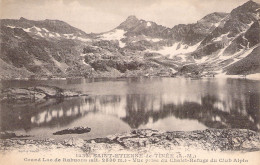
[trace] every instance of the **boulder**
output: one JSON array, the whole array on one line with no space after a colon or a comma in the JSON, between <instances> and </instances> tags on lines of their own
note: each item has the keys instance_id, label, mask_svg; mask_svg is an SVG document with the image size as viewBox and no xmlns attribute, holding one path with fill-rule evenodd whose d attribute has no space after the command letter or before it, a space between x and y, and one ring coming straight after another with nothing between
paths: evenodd
<instances>
[{"instance_id":1,"label":"boulder","mask_svg":"<svg viewBox=\"0 0 260 165\"><path fill-rule=\"evenodd\" d=\"M86 142L82 139L78 138L71 138L63 141L63 145L68 146L82 147L85 143Z\"/></svg>"}]
</instances>

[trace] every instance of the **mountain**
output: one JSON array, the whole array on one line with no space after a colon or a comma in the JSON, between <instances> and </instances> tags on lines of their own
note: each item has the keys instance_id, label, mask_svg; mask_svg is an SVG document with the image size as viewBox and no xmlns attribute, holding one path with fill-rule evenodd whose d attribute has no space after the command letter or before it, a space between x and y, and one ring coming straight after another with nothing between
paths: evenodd
<instances>
[{"instance_id":1,"label":"mountain","mask_svg":"<svg viewBox=\"0 0 260 165\"><path fill-rule=\"evenodd\" d=\"M124 34L128 37L142 35L149 37L167 38L167 36L164 36L163 33L168 28L161 25L159 25L151 21L140 20L138 19L134 16L129 16L124 22L119 25L116 29L120 29L126 31L126 34Z\"/></svg>"},{"instance_id":2,"label":"mountain","mask_svg":"<svg viewBox=\"0 0 260 165\"><path fill-rule=\"evenodd\" d=\"M148 50L150 51L159 53L179 63L179 67L192 64L198 66L198 68L204 68L200 71L205 73L210 72L221 73L223 72L228 74L236 72L229 72L230 65L236 65L237 62L254 52L258 50L260 36L259 25L260 5L252 1L248 1L248 2L234 9L229 14L223 13L213 13L206 16L195 24L183 25L178 25L172 28L172 35L176 42L171 45L173 46L166 46L160 49L152 50ZM252 70L245 73L253 73L258 72L257 70Z\"/></svg>"},{"instance_id":3,"label":"mountain","mask_svg":"<svg viewBox=\"0 0 260 165\"><path fill-rule=\"evenodd\" d=\"M151 21L140 19L132 15L115 28L107 32L96 34L88 34L60 20L47 20L35 21L22 18L17 20L11 19L4 19L0 20L0 42L1 46L0 65L0 78L6 78L27 77L31 76L46 77L54 76L63 77L88 76L95 77L141 76L146 75L169 76L173 74L185 75L244 74L259 73L260 69L259 53L260 41L260 5L250 0L244 4L234 9L229 13L224 13L216 12L206 15L195 23L177 25L171 28L163 26Z\"/></svg>"},{"instance_id":4,"label":"mountain","mask_svg":"<svg viewBox=\"0 0 260 165\"><path fill-rule=\"evenodd\" d=\"M213 70L216 70L221 68L225 68L230 65L232 65L238 61L244 58L248 55L253 51L259 47L260 33L259 34L260 5L252 1L248 1L248 2L232 10L230 14L225 17L222 21L208 36L204 38L197 50L190 54L196 59L204 59L202 63L204 63L207 67L210 65L214 67Z\"/></svg>"},{"instance_id":5,"label":"mountain","mask_svg":"<svg viewBox=\"0 0 260 165\"><path fill-rule=\"evenodd\" d=\"M80 46L92 40L85 32L71 26L63 21L53 20L36 21L28 20L24 18L20 18L19 20L4 19L0 21L1 55L0 54L1 62L1 77L8 77L12 76L12 70L20 70L13 77L20 75L27 75L42 74L49 75L64 75L66 70L80 64L78 61L80 53Z\"/></svg>"},{"instance_id":6,"label":"mountain","mask_svg":"<svg viewBox=\"0 0 260 165\"><path fill-rule=\"evenodd\" d=\"M58 20L48 20L48 19L41 21L35 21L26 19L22 17L18 20L9 19L5 19L1 20L1 26L3 26L11 28L18 28L36 37L38 37L56 39L64 38L69 39L76 39L85 41L90 36L83 31L74 27L73 27L66 23L62 21ZM86 39L85 40L82 38L86 37Z\"/></svg>"}]
</instances>

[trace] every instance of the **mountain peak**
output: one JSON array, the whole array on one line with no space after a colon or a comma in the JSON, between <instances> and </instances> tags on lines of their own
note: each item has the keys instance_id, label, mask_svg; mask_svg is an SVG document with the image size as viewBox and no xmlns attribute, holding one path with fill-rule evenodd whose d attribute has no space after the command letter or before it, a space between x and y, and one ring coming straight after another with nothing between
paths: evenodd
<instances>
[{"instance_id":1,"label":"mountain peak","mask_svg":"<svg viewBox=\"0 0 260 165\"><path fill-rule=\"evenodd\" d=\"M260 7L260 4L255 2L251 0L248 1L237 8L239 9L242 10L240 9L245 10L249 10L256 9Z\"/></svg>"},{"instance_id":2,"label":"mountain peak","mask_svg":"<svg viewBox=\"0 0 260 165\"><path fill-rule=\"evenodd\" d=\"M252 13L257 14L259 12L260 4L255 2L251 0L247 2L232 10L230 14L232 15L230 16L236 17L237 17L237 16L242 14L243 15L247 14L245 17L245 20L246 19L250 19L248 18L246 18L247 17L248 17L248 14L250 15L254 14Z\"/></svg>"},{"instance_id":3,"label":"mountain peak","mask_svg":"<svg viewBox=\"0 0 260 165\"><path fill-rule=\"evenodd\" d=\"M28 20L26 18L22 17L21 16L19 20Z\"/></svg>"},{"instance_id":4,"label":"mountain peak","mask_svg":"<svg viewBox=\"0 0 260 165\"><path fill-rule=\"evenodd\" d=\"M252 0L247 1L245 4L244 2L244 6L246 4L252 4L250 5L254 4L258 4Z\"/></svg>"},{"instance_id":5,"label":"mountain peak","mask_svg":"<svg viewBox=\"0 0 260 165\"><path fill-rule=\"evenodd\" d=\"M139 23L140 25L140 21L136 16L132 15L130 16L128 16L126 20L117 27L121 29L127 30L138 25Z\"/></svg>"},{"instance_id":6,"label":"mountain peak","mask_svg":"<svg viewBox=\"0 0 260 165\"><path fill-rule=\"evenodd\" d=\"M135 15L131 15L127 17L126 21L139 21L137 17Z\"/></svg>"},{"instance_id":7,"label":"mountain peak","mask_svg":"<svg viewBox=\"0 0 260 165\"><path fill-rule=\"evenodd\" d=\"M253 0L250 0L248 1L241 6L259 6L259 3L254 2Z\"/></svg>"}]
</instances>

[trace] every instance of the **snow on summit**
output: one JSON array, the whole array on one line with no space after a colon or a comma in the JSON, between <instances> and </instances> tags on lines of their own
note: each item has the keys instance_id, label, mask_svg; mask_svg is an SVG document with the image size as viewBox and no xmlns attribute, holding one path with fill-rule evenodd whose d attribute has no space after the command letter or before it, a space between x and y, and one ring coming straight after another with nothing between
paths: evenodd
<instances>
[{"instance_id":1,"label":"snow on summit","mask_svg":"<svg viewBox=\"0 0 260 165\"><path fill-rule=\"evenodd\" d=\"M53 38L51 39L55 38L58 39L62 38L71 39L75 39L83 42L87 42L92 41L89 38L81 37L77 35L73 34L75 33L67 34L61 34L54 32L52 32L46 29L47 28L42 28L35 26L34 26L27 28L18 27L9 25L5 26L13 29L16 28L20 28L24 30L25 32L33 34L43 38Z\"/></svg>"}]
</instances>

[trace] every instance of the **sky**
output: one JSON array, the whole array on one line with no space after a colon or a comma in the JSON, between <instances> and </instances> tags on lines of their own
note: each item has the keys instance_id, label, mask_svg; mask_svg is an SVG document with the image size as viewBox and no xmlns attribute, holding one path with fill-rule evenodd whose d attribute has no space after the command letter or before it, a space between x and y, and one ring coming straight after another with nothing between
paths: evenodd
<instances>
[{"instance_id":1,"label":"sky","mask_svg":"<svg viewBox=\"0 0 260 165\"><path fill-rule=\"evenodd\" d=\"M99 33L108 31L116 27L126 19L129 15L135 15L137 18L155 22L158 24L168 27L173 27L174 25L181 24L193 23L210 13L215 12L230 12L231 10L248 1L249 0L0 0L0 17L3 19L7 18L12 19L18 19L22 17L33 20L39 20L50 19L61 20L88 33ZM260 0L254 0L255 2L259 2Z\"/></svg>"}]
</instances>

